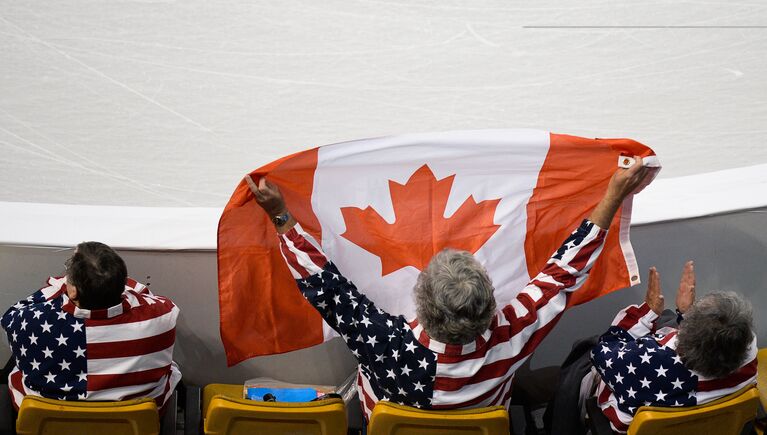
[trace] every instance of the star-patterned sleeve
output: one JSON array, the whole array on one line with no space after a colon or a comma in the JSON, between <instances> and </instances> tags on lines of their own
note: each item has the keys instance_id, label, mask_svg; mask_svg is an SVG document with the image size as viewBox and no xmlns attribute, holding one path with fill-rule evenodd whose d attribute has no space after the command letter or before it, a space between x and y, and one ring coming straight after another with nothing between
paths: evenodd
<instances>
[{"instance_id":1,"label":"star-patterned sleeve","mask_svg":"<svg viewBox=\"0 0 767 435\"><path fill-rule=\"evenodd\" d=\"M639 305L632 305L620 311L613 321L611 326L606 333L601 336L592 353L592 362L599 372L603 372L611 368L614 361L611 357L614 351L622 359L627 352L641 352L645 345L638 345L636 341L654 332L658 315L650 309L649 305L643 303ZM643 360L649 360L648 356Z\"/></svg>"},{"instance_id":2,"label":"star-patterned sleeve","mask_svg":"<svg viewBox=\"0 0 767 435\"><path fill-rule=\"evenodd\" d=\"M51 277L47 286L9 308L2 318L2 325L7 334L10 347L16 363L16 367L9 376L9 386L19 392L33 391L44 397L71 400L83 399L85 393L86 375L84 322L70 316L61 309L65 279ZM13 405L18 406L18 402L15 397Z\"/></svg>"},{"instance_id":3,"label":"star-patterned sleeve","mask_svg":"<svg viewBox=\"0 0 767 435\"><path fill-rule=\"evenodd\" d=\"M359 292L355 285L344 277L333 263L329 261L315 240L298 225L280 236L282 254L303 295L317 310L328 324L341 335L351 351L362 364L369 364L382 358L382 348L376 345L389 342L400 336L405 322L403 318L393 316L376 307L366 296Z\"/></svg>"},{"instance_id":4,"label":"star-patterned sleeve","mask_svg":"<svg viewBox=\"0 0 767 435\"><path fill-rule=\"evenodd\" d=\"M599 256L605 243L607 231L585 219L568 237L547 262L540 272L509 304L502 308L504 319L511 329L509 341L513 349L513 355L530 354L551 328L566 307L569 294L581 287L586 280L589 272Z\"/></svg>"},{"instance_id":5,"label":"star-patterned sleeve","mask_svg":"<svg viewBox=\"0 0 767 435\"><path fill-rule=\"evenodd\" d=\"M21 313L32 309L34 319L39 319L42 312L38 312L35 307L52 299L60 295L62 290L52 291L51 286L46 286L8 308L0 321L0 324L6 332L8 336L9 343L13 343L19 332L26 330L26 323L21 317ZM54 278L59 279L63 280L63 278Z\"/></svg>"},{"instance_id":6,"label":"star-patterned sleeve","mask_svg":"<svg viewBox=\"0 0 767 435\"><path fill-rule=\"evenodd\" d=\"M696 404L695 390L697 386L697 379L684 365L672 346L666 346L675 336L675 332L665 335L655 334L655 323L658 317L647 304L632 305L624 309L617 315L608 331L602 335L590 354L590 359L601 379L597 392L599 405L610 421L614 431L625 433L633 415L640 406L654 405L665 406L687 406Z\"/></svg>"}]
</instances>

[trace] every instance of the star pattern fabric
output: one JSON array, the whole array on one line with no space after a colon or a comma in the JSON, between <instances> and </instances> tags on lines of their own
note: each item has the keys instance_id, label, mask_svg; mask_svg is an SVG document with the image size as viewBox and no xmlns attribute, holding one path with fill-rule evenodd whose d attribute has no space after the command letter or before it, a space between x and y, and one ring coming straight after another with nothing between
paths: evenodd
<instances>
[{"instance_id":1,"label":"star pattern fabric","mask_svg":"<svg viewBox=\"0 0 767 435\"><path fill-rule=\"evenodd\" d=\"M87 362L85 354L86 340L83 320L68 315L61 309L62 299L47 300L41 291L36 293L16 304L7 312L2 321L3 328L11 331L8 335L11 348L17 366L22 372L32 374L25 379L28 386L45 397L67 400L84 400L87 394Z\"/></svg>"},{"instance_id":2,"label":"star pattern fabric","mask_svg":"<svg viewBox=\"0 0 767 435\"><path fill-rule=\"evenodd\" d=\"M656 331L656 321L658 317L646 304L630 306L620 312L611 326L591 351L590 357L600 379L597 390L598 402L601 408L610 421L614 431L625 433L639 407L648 406L680 407L698 405L732 393L756 380L756 342L752 343L750 355L741 369L723 379L708 379L698 373L687 368L676 351L677 329L667 327Z\"/></svg>"},{"instance_id":3,"label":"star pattern fabric","mask_svg":"<svg viewBox=\"0 0 767 435\"><path fill-rule=\"evenodd\" d=\"M556 323L565 307L570 294L584 283L603 246L607 232L585 220L567 239L541 271L516 297L497 312L489 328L472 342L461 345L442 343L428 336L418 319L407 321L404 317L392 315L380 309L342 275L336 266L329 261L316 242L298 224L280 237L282 254L304 297L316 308L328 325L338 333L359 362L358 389L365 417L369 418L376 403L385 400L419 408L442 409L479 407L495 405L509 405L514 371L531 355L537 345Z\"/></svg>"},{"instance_id":4,"label":"star pattern fabric","mask_svg":"<svg viewBox=\"0 0 767 435\"><path fill-rule=\"evenodd\" d=\"M179 310L169 299L153 295L144 285L128 278L121 303L104 310L82 310L67 298L66 279L50 277L47 286L10 307L0 321L6 333L16 365L8 376L8 385L15 407L19 407L24 396L29 394L62 400L123 400L140 397L154 398L160 408L164 405L181 376L172 358L175 335L175 325Z\"/></svg>"},{"instance_id":5,"label":"star pattern fabric","mask_svg":"<svg viewBox=\"0 0 767 435\"><path fill-rule=\"evenodd\" d=\"M367 379L374 381L369 384L374 396L380 399L422 408L431 404L432 388L436 370L436 358L434 353L420 344L402 316L393 316L379 309L342 276L334 264L328 262L324 270L320 273L298 281L299 288L307 299L314 302L330 326L339 333L351 352L359 362L359 373Z\"/></svg>"},{"instance_id":6,"label":"star pattern fabric","mask_svg":"<svg viewBox=\"0 0 767 435\"><path fill-rule=\"evenodd\" d=\"M697 404L694 391L698 378L686 368L674 350L660 343L666 336L660 335L648 336L633 340L626 331L617 327L611 327L606 335L602 336L600 346L592 350L592 359L601 377L611 389L618 387L623 392L617 396L619 407L623 412L634 413L638 407L650 405L665 406L692 406Z\"/></svg>"}]
</instances>

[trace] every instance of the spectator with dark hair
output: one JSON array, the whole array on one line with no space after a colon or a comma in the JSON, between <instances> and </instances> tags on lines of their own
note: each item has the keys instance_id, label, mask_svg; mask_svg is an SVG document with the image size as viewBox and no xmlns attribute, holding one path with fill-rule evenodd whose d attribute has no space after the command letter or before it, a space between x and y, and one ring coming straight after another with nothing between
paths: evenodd
<instances>
[{"instance_id":1,"label":"spectator with dark hair","mask_svg":"<svg viewBox=\"0 0 767 435\"><path fill-rule=\"evenodd\" d=\"M673 326L660 327L659 317L665 309L658 272L651 268L646 299L643 304L630 306L619 313L606 333L600 337L590 356L594 369L581 384L587 395L596 395L598 403L614 431L625 433L639 406L693 406L710 402L756 382L757 366L757 346L753 326L753 314L751 304L733 292L714 292L695 302L695 276L692 262L688 262L685 266L676 299L677 310Z\"/></svg>"},{"instance_id":2,"label":"spectator with dark hair","mask_svg":"<svg viewBox=\"0 0 767 435\"><path fill-rule=\"evenodd\" d=\"M77 303L80 308L89 309L96 309L109 307L118 304L121 299L127 277L127 269L123 260L116 252L106 245L98 242L84 242L79 244L73 256L66 261L67 277L68 284L67 293L70 300Z\"/></svg>"},{"instance_id":3,"label":"spectator with dark hair","mask_svg":"<svg viewBox=\"0 0 767 435\"><path fill-rule=\"evenodd\" d=\"M49 278L46 286L9 308L0 322L7 333L15 364L8 377L8 384L14 406L18 409L24 397L29 394L64 400L115 401L143 397L154 398L160 408L164 405L182 376L172 359L176 320L180 310L168 299L153 295L147 287L127 277L127 268L121 257L107 245L97 242L82 242L66 263L66 276Z\"/></svg>"}]
</instances>

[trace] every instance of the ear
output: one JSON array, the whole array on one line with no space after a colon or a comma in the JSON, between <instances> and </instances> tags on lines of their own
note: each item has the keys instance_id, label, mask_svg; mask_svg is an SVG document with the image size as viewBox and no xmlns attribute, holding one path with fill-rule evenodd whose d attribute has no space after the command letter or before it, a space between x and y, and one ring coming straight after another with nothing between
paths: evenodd
<instances>
[{"instance_id":1,"label":"ear","mask_svg":"<svg viewBox=\"0 0 767 435\"><path fill-rule=\"evenodd\" d=\"M68 284L67 284L66 288L66 292L68 297L72 302L77 301L79 294L77 289L74 285Z\"/></svg>"}]
</instances>

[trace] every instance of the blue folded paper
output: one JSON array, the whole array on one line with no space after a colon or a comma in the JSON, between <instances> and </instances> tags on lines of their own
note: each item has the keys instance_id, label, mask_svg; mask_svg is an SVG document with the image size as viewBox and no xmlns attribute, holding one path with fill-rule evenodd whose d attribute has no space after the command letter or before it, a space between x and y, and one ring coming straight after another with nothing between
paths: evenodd
<instances>
[{"instance_id":1,"label":"blue folded paper","mask_svg":"<svg viewBox=\"0 0 767 435\"><path fill-rule=\"evenodd\" d=\"M307 402L317 398L318 396L317 390L312 388L273 388L251 387L247 389L246 398L251 400L264 401L264 395L271 394L277 402Z\"/></svg>"}]
</instances>

